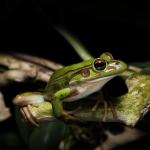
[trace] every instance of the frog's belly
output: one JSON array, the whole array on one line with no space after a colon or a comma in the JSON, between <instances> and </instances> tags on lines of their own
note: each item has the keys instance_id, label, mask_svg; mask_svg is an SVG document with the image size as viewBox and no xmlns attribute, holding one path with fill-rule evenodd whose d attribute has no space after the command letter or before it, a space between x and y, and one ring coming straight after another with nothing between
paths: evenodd
<instances>
[{"instance_id":1,"label":"frog's belly","mask_svg":"<svg viewBox=\"0 0 150 150\"><path fill-rule=\"evenodd\" d=\"M71 90L73 93L74 94L69 94L71 95L63 100L63 101L68 102L70 102L78 100L87 96L91 94L100 90L107 82L113 78L113 77L109 78L106 78L108 79L102 80L90 81L86 82L81 85L76 86L78 85L76 85L74 88L74 86L70 86Z\"/></svg>"}]
</instances>

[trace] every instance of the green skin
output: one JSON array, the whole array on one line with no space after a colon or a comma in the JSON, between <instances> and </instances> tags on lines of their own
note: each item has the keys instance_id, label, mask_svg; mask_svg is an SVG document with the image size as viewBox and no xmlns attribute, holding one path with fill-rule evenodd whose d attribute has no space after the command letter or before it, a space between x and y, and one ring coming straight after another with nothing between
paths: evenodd
<instances>
[{"instance_id":1,"label":"green skin","mask_svg":"<svg viewBox=\"0 0 150 150\"><path fill-rule=\"evenodd\" d=\"M57 117L62 117L60 116L65 115L62 105L62 100L65 101L73 101L78 100L87 96L99 90L111 79L117 75L123 72L127 67L127 65L123 62L119 60L114 60L111 54L109 53L103 53L98 59L99 60L103 60L106 64L107 65L99 69L95 68L94 63L97 59L91 58L91 59L83 61L80 63L71 65L58 70L53 73L49 81L45 90L45 100L51 101L53 110L53 114ZM88 88L83 88L83 87L87 87Z\"/></svg>"}]
</instances>

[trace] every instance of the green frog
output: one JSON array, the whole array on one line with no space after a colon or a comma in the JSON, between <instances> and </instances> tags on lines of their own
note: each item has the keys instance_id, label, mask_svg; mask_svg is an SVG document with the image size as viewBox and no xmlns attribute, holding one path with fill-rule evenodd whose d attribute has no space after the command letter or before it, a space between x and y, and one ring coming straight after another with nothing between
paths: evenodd
<instances>
[{"instance_id":1,"label":"green frog","mask_svg":"<svg viewBox=\"0 0 150 150\"><path fill-rule=\"evenodd\" d=\"M100 54L100 57L87 59L79 63L64 67L55 71L54 72L50 78L44 91L45 92L29 92L15 96L14 103L20 106L26 105L29 104L34 104L43 102L47 101L51 102L52 106L53 114L56 117L60 117L69 118L70 116L63 108L62 102L70 102L78 100L98 91L110 80L121 73L124 72L127 67L126 63L120 60L115 60L112 55L108 52L107 52ZM23 110L23 114L24 113L27 118L28 116L28 110Z\"/></svg>"}]
</instances>

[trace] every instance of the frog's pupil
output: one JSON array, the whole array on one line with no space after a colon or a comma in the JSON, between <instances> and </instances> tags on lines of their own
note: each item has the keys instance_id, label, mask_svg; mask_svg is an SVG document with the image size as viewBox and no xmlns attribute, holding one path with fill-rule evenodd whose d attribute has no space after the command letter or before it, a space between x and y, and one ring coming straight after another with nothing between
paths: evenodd
<instances>
[{"instance_id":1,"label":"frog's pupil","mask_svg":"<svg viewBox=\"0 0 150 150\"><path fill-rule=\"evenodd\" d=\"M96 70L104 70L106 67L106 62L104 60L98 59L96 61L95 59L94 66Z\"/></svg>"}]
</instances>

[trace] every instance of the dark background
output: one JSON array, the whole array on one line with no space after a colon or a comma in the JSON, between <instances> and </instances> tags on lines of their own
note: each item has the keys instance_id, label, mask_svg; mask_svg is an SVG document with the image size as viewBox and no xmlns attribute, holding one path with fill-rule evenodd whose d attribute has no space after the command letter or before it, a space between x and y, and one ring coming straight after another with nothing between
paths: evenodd
<instances>
[{"instance_id":1,"label":"dark background","mask_svg":"<svg viewBox=\"0 0 150 150\"><path fill-rule=\"evenodd\" d=\"M150 48L150 11L148 3L125 1L124 2L107 0L103 1L96 0L92 1L80 1L76 0L69 1L65 0L61 1L55 0L47 1L49 0L13 0L15 1L8 0L0 1L0 25L1 23L0 32L0 43L1 51L16 51L30 53L60 62L64 64L71 64L80 60L76 53L72 49L68 43L53 29L52 24L63 26L68 29L80 39L94 56L99 56L104 51L111 51L115 57L128 62L149 60Z\"/></svg>"},{"instance_id":2,"label":"dark background","mask_svg":"<svg viewBox=\"0 0 150 150\"><path fill-rule=\"evenodd\" d=\"M120 1L104 0L106 1L95 0L91 1L87 0L73 0L69 1L65 0L60 1L56 0L4 0L0 2L0 51L17 51L32 54L56 61L66 65L80 61L80 59L69 44L55 31L51 24L65 27L78 37L95 57L99 56L103 51L110 51L116 58L124 60L125 62L144 61L150 60L150 11L148 3L142 2ZM149 147L149 137L145 139L127 146L122 149L134 148L137 147L143 148L143 144ZM11 124L14 118L13 118L1 124L1 134L4 127L8 131L13 130L13 126L17 128L15 123ZM0 138L4 139L3 133ZM8 143L4 143L5 147Z\"/></svg>"}]
</instances>

